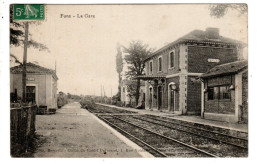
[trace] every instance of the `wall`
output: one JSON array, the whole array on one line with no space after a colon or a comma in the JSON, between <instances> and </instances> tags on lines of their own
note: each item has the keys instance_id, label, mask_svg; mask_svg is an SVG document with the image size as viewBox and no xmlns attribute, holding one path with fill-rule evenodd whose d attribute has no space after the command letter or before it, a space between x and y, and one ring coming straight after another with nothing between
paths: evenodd
<instances>
[{"instance_id":1,"label":"wall","mask_svg":"<svg viewBox=\"0 0 260 164\"><path fill-rule=\"evenodd\" d=\"M248 123L248 72L246 72L242 74L242 98L243 112L242 121L246 123Z\"/></svg>"},{"instance_id":2,"label":"wall","mask_svg":"<svg viewBox=\"0 0 260 164\"><path fill-rule=\"evenodd\" d=\"M57 108L57 81L54 77L53 79L53 75L51 78L52 78L52 97L53 99L52 104L52 108L58 109Z\"/></svg>"},{"instance_id":3,"label":"wall","mask_svg":"<svg viewBox=\"0 0 260 164\"><path fill-rule=\"evenodd\" d=\"M38 101L37 105L45 105L46 103L46 75L32 74L27 74L27 78L34 78L34 81L28 81L27 79L27 84L30 85L36 85L37 88L38 86ZM10 92L14 92L15 89L17 89L17 94L21 99L22 95L22 74L13 74L12 77L14 77L10 80L12 80L13 90Z\"/></svg>"},{"instance_id":4,"label":"wall","mask_svg":"<svg viewBox=\"0 0 260 164\"><path fill-rule=\"evenodd\" d=\"M204 46L206 47L198 46L194 46L188 46L188 72L193 73L204 73L210 69L218 65L231 62L238 60L237 53L237 49L235 48L218 48L210 46ZM208 59L219 59L219 62L208 62Z\"/></svg>"},{"instance_id":5,"label":"wall","mask_svg":"<svg viewBox=\"0 0 260 164\"><path fill-rule=\"evenodd\" d=\"M199 115L201 111L201 84L200 80L195 77L197 76L188 76L187 94L187 113L190 114L195 114Z\"/></svg>"},{"instance_id":6,"label":"wall","mask_svg":"<svg viewBox=\"0 0 260 164\"><path fill-rule=\"evenodd\" d=\"M236 113L235 112L235 91L233 90L231 90L231 99L229 100L208 100L208 94L209 93L205 92L205 98L204 96L205 102L205 107L204 111L206 112L213 113L232 114ZM228 84L226 85L231 85L231 84L235 85L235 80L234 76L221 76L223 77L218 77L207 80L206 84L209 88L209 86L223 85Z\"/></svg>"},{"instance_id":7,"label":"wall","mask_svg":"<svg viewBox=\"0 0 260 164\"><path fill-rule=\"evenodd\" d=\"M155 57L154 58L147 61L146 64L146 73L147 75L151 75L149 71L150 70L149 65L150 67L150 61L154 62L153 63L153 68L152 75L172 74L180 72L179 71L179 60L180 50L179 46L176 46L166 51L164 51L160 53ZM175 51L174 60L174 66L173 68L169 68L169 62L168 64L169 59L169 55L171 51ZM161 55L162 59L162 71L160 72L158 72L158 59Z\"/></svg>"},{"instance_id":8,"label":"wall","mask_svg":"<svg viewBox=\"0 0 260 164\"><path fill-rule=\"evenodd\" d=\"M164 106L168 108L168 98L169 100L168 93L168 85L172 82L174 82L177 88L177 91L175 93L175 111L179 111L180 110L179 107L179 77L175 77L167 79L166 84L166 89L167 87L166 91L167 95L166 93L165 100L167 101L164 101Z\"/></svg>"},{"instance_id":9,"label":"wall","mask_svg":"<svg viewBox=\"0 0 260 164\"><path fill-rule=\"evenodd\" d=\"M52 75L46 75L46 83L45 81L46 87L46 91L45 89L46 93L46 104L48 107L48 108L52 106L52 80L51 82L52 78Z\"/></svg>"},{"instance_id":10,"label":"wall","mask_svg":"<svg viewBox=\"0 0 260 164\"><path fill-rule=\"evenodd\" d=\"M57 108L57 99L56 95L57 91L57 80L52 77L54 76L50 75L32 74L27 73L27 78L31 78L35 79L31 81L27 80L26 84L28 85L26 86L36 86L36 89L38 93L38 96L36 92L36 98L37 104L38 106L43 105L47 105L49 109L50 108ZM20 97L22 97L22 74L11 74L11 76L10 81L11 79L10 86L11 92L14 92L15 89L17 89L17 95Z\"/></svg>"}]
</instances>

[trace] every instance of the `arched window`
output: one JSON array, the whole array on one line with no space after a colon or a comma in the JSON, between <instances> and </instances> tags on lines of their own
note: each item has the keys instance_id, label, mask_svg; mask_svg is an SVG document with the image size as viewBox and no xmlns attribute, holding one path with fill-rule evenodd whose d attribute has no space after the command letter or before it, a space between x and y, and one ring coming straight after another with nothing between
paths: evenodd
<instances>
[{"instance_id":1,"label":"arched window","mask_svg":"<svg viewBox=\"0 0 260 164\"><path fill-rule=\"evenodd\" d=\"M174 66L174 51L172 51L171 53L170 51L169 58L169 68L175 67Z\"/></svg>"},{"instance_id":2,"label":"arched window","mask_svg":"<svg viewBox=\"0 0 260 164\"><path fill-rule=\"evenodd\" d=\"M158 60L158 72L161 72L162 70L162 57L159 57Z\"/></svg>"},{"instance_id":3,"label":"arched window","mask_svg":"<svg viewBox=\"0 0 260 164\"><path fill-rule=\"evenodd\" d=\"M152 74L153 68L153 63L154 62L150 61L149 66L149 70L150 74Z\"/></svg>"}]
</instances>

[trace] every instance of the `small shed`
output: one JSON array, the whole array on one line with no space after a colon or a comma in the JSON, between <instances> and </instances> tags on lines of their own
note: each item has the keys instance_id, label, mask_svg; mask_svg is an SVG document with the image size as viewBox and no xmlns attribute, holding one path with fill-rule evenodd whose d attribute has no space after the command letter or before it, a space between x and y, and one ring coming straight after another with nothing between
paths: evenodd
<instances>
[{"instance_id":1,"label":"small shed","mask_svg":"<svg viewBox=\"0 0 260 164\"><path fill-rule=\"evenodd\" d=\"M42 106L47 107L47 110L52 109L57 109L57 82L58 78L55 70L50 69L37 65L33 63L27 63L26 74L26 96L27 100L34 101L37 105L38 106ZM21 65L10 68L10 90L13 100L10 101L14 101L22 97L22 72L23 68L22 65Z\"/></svg>"},{"instance_id":2,"label":"small shed","mask_svg":"<svg viewBox=\"0 0 260 164\"><path fill-rule=\"evenodd\" d=\"M202 92L201 105L201 118L216 120L230 122L243 122L248 123L248 62L244 60L242 61L238 61L220 65L216 66L205 73L201 75L202 85L202 89L201 94Z\"/></svg>"}]
</instances>

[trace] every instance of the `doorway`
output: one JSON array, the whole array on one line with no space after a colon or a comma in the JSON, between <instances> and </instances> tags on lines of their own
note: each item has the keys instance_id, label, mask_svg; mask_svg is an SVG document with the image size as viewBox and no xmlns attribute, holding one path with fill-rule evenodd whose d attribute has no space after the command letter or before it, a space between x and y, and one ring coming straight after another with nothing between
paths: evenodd
<instances>
[{"instance_id":1,"label":"doorway","mask_svg":"<svg viewBox=\"0 0 260 164\"><path fill-rule=\"evenodd\" d=\"M36 87L34 86L26 86L26 100L29 102L36 102Z\"/></svg>"},{"instance_id":2,"label":"doorway","mask_svg":"<svg viewBox=\"0 0 260 164\"><path fill-rule=\"evenodd\" d=\"M152 102L153 98L152 87L150 87L149 90L149 109L152 109Z\"/></svg>"},{"instance_id":3,"label":"doorway","mask_svg":"<svg viewBox=\"0 0 260 164\"><path fill-rule=\"evenodd\" d=\"M170 92L170 111L174 111L175 109L175 96L174 98L175 94L174 96L174 90L171 89Z\"/></svg>"},{"instance_id":4,"label":"doorway","mask_svg":"<svg viewBox=\"0 0 260 164\"><path fill-rule=\"evenodd\" d=\"M158 110L161 110L162 108L162 94L163 96L162 92L162 88L160 85L158 88Z\"/></svg>"}]
</instances>

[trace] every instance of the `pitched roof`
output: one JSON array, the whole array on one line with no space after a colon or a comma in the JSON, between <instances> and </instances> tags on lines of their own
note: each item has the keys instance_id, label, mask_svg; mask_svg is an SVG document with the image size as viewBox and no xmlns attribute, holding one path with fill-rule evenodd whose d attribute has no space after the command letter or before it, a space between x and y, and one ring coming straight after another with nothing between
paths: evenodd
<instances>
[{"instance_id":1,"label":"pitched roof","mask_svg":"<svg viewBox=\"0 0 260 164\"><path fill-rule=\"evenodd\" d=\"M146 58L143 60L145 61L156 55L162 51L165 50L174 45L183 42L189 42L204 43L208 43L223 44L227 44L236 45L245 46L245 44L239 41L225 37L219 35L218 39L209 39L208 40L206 31L198 30L194 30L189 33L172 42L165 46L159 49L150 55Z\"/></svg>"},{"instance_id":2,"label":"pitched roof","mask_svg":"<svg viewBox=\"0 0 260 164\"><path fill-rule=\"evenodd\" d=\"M216 66L211 69L205 73L200 76L202 78L206 78L215 77L220 75L233 74L237 73L248 68L248 61L244 60L242 61L238 61L224 64Z\"/></svg>"},{"instance_id":3,"label":"pitched roof","mask_svg":"<svg viewBox=\"0 0 260 164\"><path fill-rule=\"evenodd\" d=\"M29 62L28 64L27 62L26 69L26 73L30 73L45 74L49 74L53 75L54 78L58 79L57 75L56 74L55 70L50 69L34 64ZM22 73L23 69L23 66L21 65L17 66L15 66L10 68L10 72L16 74Z\"/></svg>"}]
</instances>

